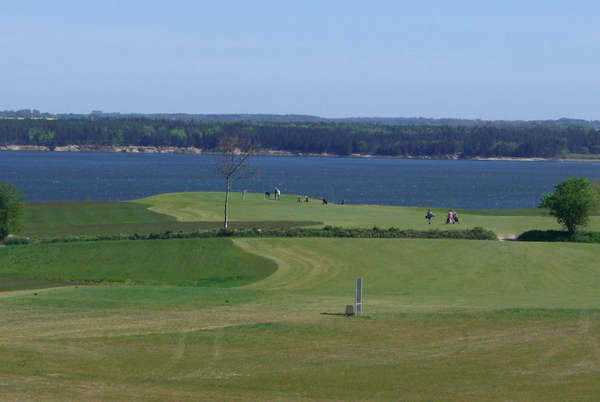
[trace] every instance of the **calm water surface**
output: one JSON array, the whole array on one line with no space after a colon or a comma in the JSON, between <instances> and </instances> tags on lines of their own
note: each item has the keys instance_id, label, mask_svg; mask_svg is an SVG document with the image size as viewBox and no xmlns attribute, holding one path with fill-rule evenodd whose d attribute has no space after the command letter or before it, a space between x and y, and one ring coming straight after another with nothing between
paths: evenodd
<instances>
[{"instance_id":1,"label":"calm water surface","mask_svg":"<svg viewBox=\"0 0 600 402\"><path fill-rule=\"evenodd\" d=\"M535 206L543 193L551 191L556 184L569 177L578 176L594 179L600 178L600 163L557 162L469 161L294 157L255 157L252 162L262 170L259 177L233 185L236 192L246 188L251 192L271 191L276 185L285 194L305 194L338 202L393 205L465 208L518 208ZM216 156L206 155L28 152L0 151L0 182L14 183L28 201L99 200L129 200L167 192L200 191L222 191L225 182L215 174Z\"/></svg>"}]
</instances>

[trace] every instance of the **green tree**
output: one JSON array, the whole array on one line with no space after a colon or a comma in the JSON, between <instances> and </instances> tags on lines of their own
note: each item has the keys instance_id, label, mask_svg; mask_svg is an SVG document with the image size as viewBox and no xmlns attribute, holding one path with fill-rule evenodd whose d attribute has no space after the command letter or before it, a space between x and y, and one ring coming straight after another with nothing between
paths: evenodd
<instances>
[{"instance_id":1,"label":"green tree","mask_svg":"<svg viewBox=\"0 0 600 402\"><path fill-rule=\"evenodd\" d=\"M554 192L543 195L540 206L550 209L550 214L556 217L558 222L565 227L570 234L574 234L578 228L587 224L589 220L589 216L592 211L598 204L598 194L590 181L584 178L575 177L564 181L556 186Z\"/></svg>"},{"instance_id":2,"label":"green tree","mask_svg":"<svg viewBox=\"0 0 600 402\"><path fill-rule=\"evenodd\" d=\"M20 218L22 214L24 205L15 186L7 183L0 183L0 241L3 241L7 237L9 233L15 233L20 227Z\"/></svg>"}]
</instances>

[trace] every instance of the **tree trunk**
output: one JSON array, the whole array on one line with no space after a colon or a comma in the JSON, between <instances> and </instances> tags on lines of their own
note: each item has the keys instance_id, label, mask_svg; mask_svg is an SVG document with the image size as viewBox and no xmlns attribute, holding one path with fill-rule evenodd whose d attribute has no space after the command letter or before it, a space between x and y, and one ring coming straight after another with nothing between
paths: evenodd
<instances>
[{"instance_id":1,"label":"tree trunk","mask_svg":"<svg viewBox=\"0 0 600 402\"><path fill-rule=\"evenodd\" d=\"M229 177L227 177L226 180L226 193L224 211L224 229L228 229L228 201L230 188L230 184Z\"/></svg>"}]
</instances>

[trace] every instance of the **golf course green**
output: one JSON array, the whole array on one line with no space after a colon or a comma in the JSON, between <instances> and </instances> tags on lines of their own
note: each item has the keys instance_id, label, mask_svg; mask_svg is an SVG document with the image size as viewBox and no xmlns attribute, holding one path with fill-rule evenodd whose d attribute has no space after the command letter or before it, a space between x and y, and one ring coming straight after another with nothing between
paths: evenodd
<instances>
[{"instance_id":1,"label":"golf course green","mask_svg":"<svg viewBox=\"0 0 600 402\"><path fill-rule=\"evenodd\" d=\"M600 389L600 244L441 239L252 238L198 238L190 239L104 241L31 244L0 247L0 400L277 400L596 400ZM27 211L23 235L45 237L127 231L142 223L163 230L187 230L173 225L190 224L193 230L209 228L201 223L221 220L223 193L182 193L161 195L126 203L36 204ZM423 208L297 203L295 196L282 196L281 201L267 200L260 194L248 194L246 201L234 198L230 204L232 220L255 228L282 222L289 226L395 227L428 230ZM440 229L482 226L499 234L517 234L530 229L559 228L554 219L541 209L506 211L458 211L462 223L447 226L441 209L430 227ZM354 302L354 279L364 279L364 313L357 317L343 316L345 306ZM597 231L600 217L594 215L589 229Z\"/></svg>"},{"instance_id":2,"label":"golf course green","mask_svg":"<svg viewBox=\"0 0 600 402\"><path fill-rule=\"evenodd\" d=\"M239 196L230 198L230 220L235 221L272 221L289 220L322 222L327 225L346 227L369 227L378 226L384 228L394 227L402 229L461 229L479 227L491 230L499 234L518 234L533 229L559 229L560 227L546 210L538 209L504 210L457 210L461 224L445 225L447 209L433 209L435 216L430 226L424 217L428 208L403 207L368 205L342 205L330 203L325 207L320 200L312 200L308 203L298 202L295 195L282 195L280 200L265 200L263 194L249 194L243 202ZM223 218L223 193L170 193L134 201L147 206L149 210L176 218L179 221L218 221ZM600 230L600 216L592 216L590 227L593 230Z\"/></svg>"}]
</instances>

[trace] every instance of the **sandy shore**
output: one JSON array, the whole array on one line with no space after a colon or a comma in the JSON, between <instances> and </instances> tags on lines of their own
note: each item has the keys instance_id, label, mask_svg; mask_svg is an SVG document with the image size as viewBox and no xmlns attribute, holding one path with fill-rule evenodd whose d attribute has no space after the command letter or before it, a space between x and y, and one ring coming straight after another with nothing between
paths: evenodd
<instances>
[{"instance_id":1,"label":"sandy shore","mask_svg":"<svg viewBox=\"0 0 600 402\"><path fill-rule=\"evenodd\" d=\"M111 152L134 153L172 153L195 154L199 154L203 153L203 149L192 147L165 147L143 146L106 146L84 145L74 145L58 146L52 149L46 146L26 145L0 145L0 151L43 151L66 152Z\"/></svg>"},{"instance_id":2,"label":"sandy shore","mask_svg":"<svg viewBox=\"0 0 600 402\"><path fill-rule=\"evenodd\" d=\"M139 153L176 154L215 154L211 151L204 151L203 149L194 147L170 147L142 146L107 146L85 145L74 145L58 146L51 150L48 146L27 145L0 145L0 151L43 151L66 152L106 152ZM530 158L500 157L474 157L466 160L491 161L503 161L536 162L550 161L557 162L600 162L600 159L590 159L541 158L534 157ZM427 156L413 156L409 155L395 156L385 156L366 154L351 154L344 157L369 158L423 159L452 160L461 160L460 155L453 154L433 157ZM293 153L285 151L273 150L264 150L258 155L277 156L331 157L339 157L339 155L324 153L320 154L310 153Z\"/></svg>"}]
</instances>

